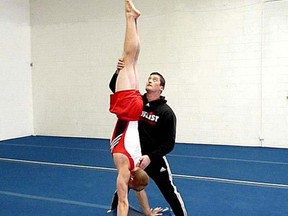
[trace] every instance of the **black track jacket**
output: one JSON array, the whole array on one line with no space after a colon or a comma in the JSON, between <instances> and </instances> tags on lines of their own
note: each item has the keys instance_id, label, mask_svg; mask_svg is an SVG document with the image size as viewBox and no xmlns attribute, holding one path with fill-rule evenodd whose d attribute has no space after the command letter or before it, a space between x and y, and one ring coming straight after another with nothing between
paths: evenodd
<instances>
[{"instance_id":1,"label":"black track jacket","mask_svg":"<svg viewBox=\"0 0 288 216\"><path fill-rule=\"evenodd\" d=\"M141 117L138 124L142 154L144 155L148 155L151 161L152 162L156 160L161 158L173 150L175 144L176 130L176 117L173 111L166 102L165 97L161 96L159 100L148 102L145 93L143 96L144 106Z\"/></svg>"}]
</instances>

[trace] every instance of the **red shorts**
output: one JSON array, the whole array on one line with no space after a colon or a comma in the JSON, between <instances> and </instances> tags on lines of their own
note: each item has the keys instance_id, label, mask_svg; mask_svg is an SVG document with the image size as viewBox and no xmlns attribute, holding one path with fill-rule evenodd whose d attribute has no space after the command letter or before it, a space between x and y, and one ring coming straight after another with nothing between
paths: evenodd
<instances>
[{"instance_id":1,"label":"red shorts","mask_svg":"<svg viewBox=\"0 0 288 216\"><path fill-rule=\"evenodd\" d=\"M141 95L139 91L137 90L122 90L124 91L120 91L113 93L115 94L110 95L110 107L109 111L116 114L119 119L130 121L135 121L139 120L140 117L143 109L143 100Z\"/></svg>"}]
</instances>

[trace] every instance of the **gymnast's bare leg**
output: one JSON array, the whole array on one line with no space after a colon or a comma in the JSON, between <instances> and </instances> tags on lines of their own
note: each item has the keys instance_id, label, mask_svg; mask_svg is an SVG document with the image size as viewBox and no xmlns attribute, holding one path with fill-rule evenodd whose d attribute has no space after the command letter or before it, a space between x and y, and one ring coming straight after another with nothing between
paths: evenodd
<instances>
[{"instance_id":1,"label":"gymnast's bare leg","mask_svg":"<svg viewBox=\"0 0 288 216\"><path fill-rule=\"evenodd\" d=\"M119 73L116 83L116 92L124 90L129 90L133 89L137 90L139 89L138 78L138 74L137 70L136 65L138 59L140 48L140 43L137 28L137 19L140 15L140 13L134 6L132 0L125 0L126 31L125 34L124 46L124 50L122 58L124 59L125 66ZM118 153L114 153L113 157L115 165L118 171L117 182L118 199L117 216L127 216L129 208L128 197L128 184L130 177L130 171L131 167L128 158L124 154Z\"/></svg>"},{"instance_id":2,"label":"gymnast's bare leg","mask_svg":"<svg viewBox=\"0 0 288 216\"><path fill-rule=\"evenodd\" d=\"M124 45L124 50L122 58L124 59L125 67L119 73L116 84L116 92L118 91L132 89L138 90L139 88L138 72L136 66L140 50L140 42L137 27L137 19L140 15L140 11L135 8L131 0L125 0L125 7L126 25L126 29Z\"/></svg>"}]
</instances>

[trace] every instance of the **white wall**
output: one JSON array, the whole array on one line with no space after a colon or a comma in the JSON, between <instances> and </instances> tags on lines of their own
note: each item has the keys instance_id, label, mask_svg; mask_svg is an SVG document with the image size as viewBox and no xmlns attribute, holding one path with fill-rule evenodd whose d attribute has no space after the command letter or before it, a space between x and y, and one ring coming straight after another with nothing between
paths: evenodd
<instances>
[{"instance_id":1,"label":"white wall","mask_svg":"<svg viewBox=\"0 0 288 216\"><path fill-rule=\"evenodd\" d=\"M1 34L0 39L0 140L9 138L29 135L33 134L33 123L32 100L32 88L30 64L31 53L30 50L31 46L30 39L30 15L29 0L0 0L0 30Z\"/></svg>"},{"instance_id":2,"label":"white wall","mask_svg":"<svg viewBox=\"0 0 288 216\"><path fill-rule=\"evenodd\" d=\"M164 70L169 72L168 76L174 85L169 84L166 92L177 114L179 122L178 127L178 140L185 142L246 145L259 145L260 120L261 90L260 86L261 56L261 10L262 4L252 4L241 1L224 1L211 4L212 1L178 1L174 14L174 18L170 19L169 38L167 42L169 48L168 52L175 54L162 59L175 63L167 66Z\"/></svg>"},{"instance_id":3,"label":"white wall","mask_svg":"<svg viewBox=\"0 0 288 216\"><path fill-rule=\"evenodd\" d=\"M261 146L259 145L288 147L287 128L287 64L287 18L288 14L287 1L241 0L202 1L196 0L149 0L141 1L135 0L135 4L142 12L139 22L139 29L141 40L141 50L139 62L140 77L143 88L150 71L159 70L167 78L167 86L164 92L170 105L174 108L178 118L177 142ZM114 127L115 117L108 112L109 104L109 94L108 83L122 50L125 24L124 17L123 1L81 0L46 1L42 0L31 0L32 48L33 76L34 118L35 133L45 135L75 136L109 138ZM279 45L282 51L278 54Z\"/></svg>"},{"instance_id":4,"label":"white wall","mask_svg":"<svg viewBox=\"0 0 288 216\"><path fill-rule=\"evenodd\" d=\"M123 30L123 12L121 3L117 4L113 1L87 1L80 0L71 2L70 0L62 1L55 0L49 1L31 0L32 41L33 81L34 113L34 125L36 134L45 135L73 136L82 137L95 137L106 138L110 137L115 121L115 117L108 112L109 98L108 82L115 68L115 64L117 59L121 53L122 48ZM118 20L120 16L122 20Z\"/></svg>"},{"instance_id":5,"label":"white wall","mask_svg":"<svg viewBox=\"0 0 288 216\"><path fill-rule=\"evenodd\" d=\"M288 147L288 136L287 138L288 130L288 1L280 1L276 2L268 2L264 5L263 28L263 71L262 81L263 85L262 89L263 95L262 99L263 107L262 114L263 112L262 122L263 146Z\"/></svg>"}]
</instances>

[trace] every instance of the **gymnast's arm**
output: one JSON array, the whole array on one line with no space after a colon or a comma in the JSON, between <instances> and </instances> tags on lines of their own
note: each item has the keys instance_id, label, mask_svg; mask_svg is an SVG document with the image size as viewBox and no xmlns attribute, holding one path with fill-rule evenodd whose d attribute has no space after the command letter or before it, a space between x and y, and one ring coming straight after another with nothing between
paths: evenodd
<instances>
[{"instance_id":1,"label":"gymnast's arm","mask_svg":"<svg viewBox=\"0 0 288 216\"><path fill-rule=\"evenodd\" d=\"M144 190L137 192L136 190L136 196L141 207L143 211L145 216L153 216L164 215L161 213L163 209L159 207L152 209L150 207L147 196L145 190Z\"/></svg>"}]
</instances>

